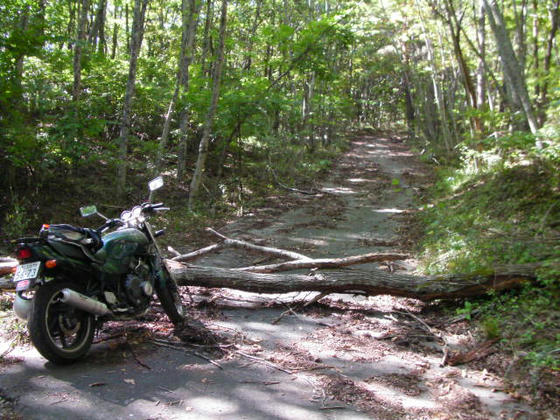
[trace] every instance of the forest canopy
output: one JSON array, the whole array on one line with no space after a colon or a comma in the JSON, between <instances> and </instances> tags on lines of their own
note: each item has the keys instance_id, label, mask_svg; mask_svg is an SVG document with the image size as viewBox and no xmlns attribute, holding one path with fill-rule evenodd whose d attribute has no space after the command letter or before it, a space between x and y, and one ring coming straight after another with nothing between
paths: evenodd
<instances>
[{"instance_id":1,"label":"forest canopy","mask_svg":"<svg viewBox=\"0 0 560 420\"><path fill-rule=\"evenodd\" d=\"M150 175L163 171L184 185L191 208L195 198L220 199L227 205L239 206L241 181L255 165L264 185L273 179L291 157L322 153L336 145L341 133L351 126L405 131L427 158L439 163L463 160L478 165L492 164L492 156L531 156L557 163L560 102L558 48L559 1L431 0L338 1L326 0L182 0L74 0L59 2L43 0L6 0L0 6L0 156L2 200L0 218L14 226L20 212L53 184L80 184L86 196L102 194L87 184L92 179L118 191L122 203ZM328 155L318 163L328 164Z\"/></svg>"}]
</instances>

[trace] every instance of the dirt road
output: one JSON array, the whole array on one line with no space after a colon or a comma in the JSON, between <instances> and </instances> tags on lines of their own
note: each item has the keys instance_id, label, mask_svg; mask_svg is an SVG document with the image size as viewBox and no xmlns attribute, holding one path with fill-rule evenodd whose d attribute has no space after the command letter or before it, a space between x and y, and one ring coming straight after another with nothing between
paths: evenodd
<instances>
[{"instance_id":1,"label":"dirt road","mask_svg":"<svg viewBox=\"0 0 560 420\"><path fill-rule=\"evenodd\" d=\"M456 367L440 367L443 345L437 337L443 334L450 350L465 350L475 342L462 322L449 325L442 324L439 312L410 299L331 295L304 307L315 295L306 293L277 296L263 296L231 291L193 290L193 314L218 341L218 346L183 346L159 312L148 315L146 323L110 324L85 360L70 367L57 367L45 362L34 349L13 356L14 364L1 366L0 395L11 400L16 412L26 419L84 418L91 419L352 419L445 419L538 418L531 410L504 393L501 379L472 363ZM399 139L365 135L356 138L317 196L291 195L280 200L292 202L292 210L278 210L278 200L271 198L270 205L221 229L229 236L260 241L269 245L300 250L310 256L341 256L377 251L398 250L409 237L405 213L419 204L415 201L428 179L426 170ZM203 263L228 266L253 264L259 256L229 252L207 258ZM386 270L414 270L414 260L386 266Z\"/></svg>"}]
</instances>

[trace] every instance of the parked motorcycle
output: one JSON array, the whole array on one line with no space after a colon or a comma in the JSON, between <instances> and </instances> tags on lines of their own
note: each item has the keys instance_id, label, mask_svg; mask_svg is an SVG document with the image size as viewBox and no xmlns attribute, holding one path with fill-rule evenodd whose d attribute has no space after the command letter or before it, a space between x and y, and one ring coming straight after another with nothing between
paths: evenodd
<instances>
[{"instance_id":1,"label":"parked motorcycle","mask_svg":"<svg viewBox=\"0 0 560 420\"><path fill-rule=\"evenodd\" d=\"M108 320L126 320L140 317L149 310L155 291L165 312L175 325L183 323L185 312L176 284L167 271L156 238L163 234L164 230L154 231L147 220L157 212L170 210L161 203L151 203L152 193L163 186L163 178L157 177L149 183L150 197L148 202L123 211L118 219L109 219L98 212L95 206L81 207L80 212L83 217L97 215L105 219L105 223L97 229L76 227L67 224L43 225L38 237L18 239L16 254L20 263L15 274L16 292L14 311L18 317L27 321L32 343L43 356L55 364L68 364L84 356L90 348L95 330Z\"/></svg>"}]
</instances>

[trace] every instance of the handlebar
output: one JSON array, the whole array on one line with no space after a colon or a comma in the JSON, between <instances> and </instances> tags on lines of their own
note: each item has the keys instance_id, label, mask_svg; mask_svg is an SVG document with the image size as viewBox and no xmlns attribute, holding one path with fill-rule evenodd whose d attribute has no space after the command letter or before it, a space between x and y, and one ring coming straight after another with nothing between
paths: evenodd
<instances>
[{"instance_id":1,"label":"handlebar","mask_svg":"<svg viewBox=\"0 0 560 420\"><path fill-rule=\"evenodd\" d=\"M97 229L95 230L99 233L103 233L106 230L117 226L125 224L119 219L108 219L103 225Z\"/></svg>"},{"instance_id":2,"label":"handlebar","mask_svg":"<svg viewBox=\"0 0 560 420\"><path fill-rule=\"evenodd\" d=\"M157 203L153 204L149 203L143 203L142 208L143 212L148 213L149 213L157 211L166 211L171 209L168 207L164 207L164 203Z\"/></svg>"}]
</instances>

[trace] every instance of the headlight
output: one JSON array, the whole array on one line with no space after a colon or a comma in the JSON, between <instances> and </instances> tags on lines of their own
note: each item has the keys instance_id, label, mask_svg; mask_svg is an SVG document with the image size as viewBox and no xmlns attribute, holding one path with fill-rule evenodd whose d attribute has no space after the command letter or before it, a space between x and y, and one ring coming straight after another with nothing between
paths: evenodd
<instances>
[{"instance_id":1,"label":"headlight","mask_svg":"<svg viewBox=\"0 0 560 420\"><path fill-rule=\"evenodd\" d=\"M129 211L123 211L120 216L120 219L125 222L130 219L131 216L131 212Z\"/></svg>"},{"instance_id":2,"label":"headlight","mask_svg":"<svg viewBox=\"0 0 560 420\"><path fill-rule=\"evenodd\" d=\"M142 214L142 208L139 206L137 206L132 209L132 217L135 219L139 219Z\"/></svg>"}]
</instances>

